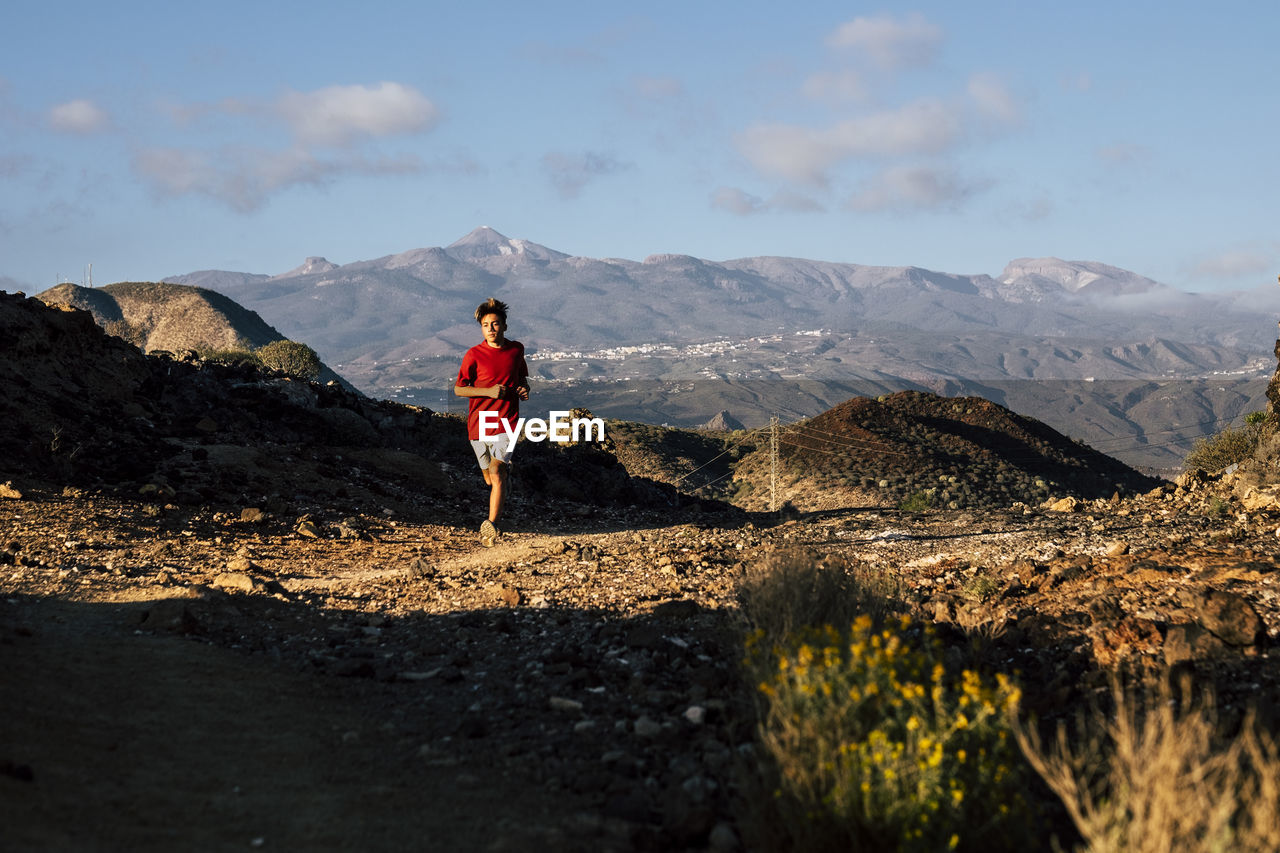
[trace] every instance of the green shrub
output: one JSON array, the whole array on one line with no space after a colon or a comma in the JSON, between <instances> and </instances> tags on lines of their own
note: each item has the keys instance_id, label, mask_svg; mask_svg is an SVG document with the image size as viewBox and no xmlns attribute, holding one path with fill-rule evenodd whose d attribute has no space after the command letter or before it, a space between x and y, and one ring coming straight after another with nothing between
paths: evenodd
<instances>
[{"instance_id":1,"label":"green shrub","mask_svg":"<svg viewBox=\"0 0 1280 853\"><path fill-rule=\"evenodd\" d=\"M938 504L937 490L933 488L914 492L902 501L898 507L901 511L912 512L918 512L931 509Z\"/></svg>"},{"instance_id":2,"label":"green shrub","mask_svg":"<svg viewBox=\"0 0 1280 853\"><path fill-rule=\"evenodd\" d=\"M989 574L979 573L966 580L962 585L962 592L968 598L982 602L989 600L1000 591L1003 585L1000 579Z\"/></svg>"},{"instance_id":3,"label":"green shrub","mask_svg":"<svg viewBox=\"0 0 1280 853\"><path fill-rule=\"evenodd\" d=\"M1245 425L1239 428L1229 427L1214 435L1198 440L1185 458L1184 465L1187 470L1202 469L1211 472L1217 471L1250 458L1258 445L1266 418L1266 412L1255 412L1245 417Z\"/></svg>"},{"instance_id":4,"label":"green shrub","mask_svg":"<svg viewBox=\"0 0 1280 853\"><path fill-rule=\"evenodd\" d=\"M748 639L748 662L766 706L762 714L760 737L777 775L771 807L787 838L773 843L794 849L913 850L1036 850L1034 813L1024 794L1033 775L1018 751L1009 723L1019 701L1019 690L1002 674L992 684L971 670L952 677L943 664L943 647L930 627L900 616L881 629L865 614L844 631L829 626L804 632L781 647L763 648L763 630Z\"/></svg>"},{"instance_id":5,"label":"green shrub","mask_svg":"<svg viewBox=\"0 0 1280 853\"><path fill-rule=\"evenodd\" d=\"M304 380L313 381L320 376L321 362L316 352L307 345L289 340L278 340L257 349L257 355L263 365L271 369L280 371Z\"/></svg>"},{"instance_id":6,"label":"green shrub","mask_svg":"<svg viewBox=\"0 0 1280 853\"><path fill-rule=\"evenodd\" d=\"M197 353L205 361L219 364L232 365L247 364L260 365L261 361L256 353L248 350L238 349L228 349L224 350L202 350Z\"/></svg>"}]
</instances>

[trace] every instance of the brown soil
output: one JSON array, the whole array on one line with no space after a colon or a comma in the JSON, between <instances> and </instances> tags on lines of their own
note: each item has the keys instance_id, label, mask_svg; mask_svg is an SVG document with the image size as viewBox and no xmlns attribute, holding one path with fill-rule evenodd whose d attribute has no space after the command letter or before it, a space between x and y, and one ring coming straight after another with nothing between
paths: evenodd
<instances>
[{"instance_id":1,"label":"brown soil","mask_svg":"<svg viewBox=\"0 0 1280 853\"><path fill-rule=\"evenodd\" d=\"M103 495L35 491L0 503L4 558L0 623L0 655L6 723L0 741L0 819L12 849L455 849L730 849L742 839L739 762L752 738L752 702L738 674L736 585L745 565L777 548L802 546L881 568L901 579L903 606L954 631L955 643L999 669L1021 671L1031 710L1051 716L1092 696L1116 664L1158 670L1183 651L1169 638L1206 620L1196 603L1207 590L1228 591L1260 619L1261 635L1228 643L1209 635L1178 665L1217 687L1227 716L1276 693L1278 674L1267 647L1280 631L1280 545L1274 521L1207 517L1188 494L1082 506L1070 513L933 513L908 516L873 509L817 514L779 524L683 522L636 514L624 528L607 518L562 522L558 531L510 533L492 550L481 547L469 527L381 515L319 523L320 538L308 538L274 517L253 521L205 509L160 508Z\"/></svg>"}]
</instances>

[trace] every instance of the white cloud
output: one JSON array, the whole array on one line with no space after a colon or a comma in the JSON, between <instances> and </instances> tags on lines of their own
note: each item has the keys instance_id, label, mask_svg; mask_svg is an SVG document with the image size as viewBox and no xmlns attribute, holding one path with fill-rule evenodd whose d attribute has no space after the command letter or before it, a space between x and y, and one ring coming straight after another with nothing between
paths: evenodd
<instances>
[{"instance_id":1,"label":"white cloud","mask_svg":"<svg viewBox=\"0 0 1280 853\"><path fill-rule=\"evenodd\" d=\"M165 108L179 126L234 117L284 123L292 135L292 143L281 149L246 146L148 148L134 155L133 170L162 195L206 195L244 213L261 208L273 194L297 186L324 186L346 176L420 173L427 167L415 156L382 156L363 153L359 146L380 137L426 131L436 123L439 113L434 104L414 88L392 81L372 85L331 86L308 92L287 91L272 103L234 97L207 104L170 104ZM464 162L452 165L441 163L437 168L458 171L472 170L475 165ZM221 128L210 127L205 135L216 134Z\"/></svg>"},{"instance_id":2,"label":"white cloud","mask_svg":"<svg viewBox=\"0 0 1280 853\"><path fill-rule=\"evenodd\" d=\"M347 155L336 158L319 158L302 148L278 151L244 148L225 148L216 153L170 148L154 148L141 151L134 156L134 168L159 194L174 196L193 194L205 195L223 202L240 212L251 212L263 206L274 192L300 185L323 186L346 174L382 175L414 173L422 170L421 164L412 157L370 159L357 155Z\"/></svg>"},{"instance_id":3,"label":"white cloud","mask_svg":"<svg viewBox=\"0 0 1280 853\"><path fill-rule=\"evenodd\" d=\"M275 103L275 111L289 126L299 141L305 144L347 145L361 137L377 137L428 130L438 119L439 112L435 105L413 87L393 82L382 82L374 86L353 85L328 87L310 92L288 92Z\"/></svg>"},{"instance_id":4,"label":"white cloud","mask_svg":"<svg viewBox=\"0 0 1280 853\"><path fill-rule=\"evenodd\" d=\"M904 19L898 20L889 15L856 18L843 24L827 38L827 42L832 47L852 50L869 59L872 64L886 70L925 66L931 62L943 38L942 30L918 13L914 13Z\"/></svg>"},{"instance_id":5,"label":"white cloud","mask_svg":"<svg viewBox=\"0 0 1280 853\"><path fill-rule=\"evenodd\" d=\"M721 187L714 191L711 197L711 204L713 208L719 209L742 216L749 215L763 211L764 207L763 200L738 188L726 187Z\"/></svg>"},{"instance_id":6,"label":"white cloud","mask_svg":"<svg viewBox=\"0 0 1280 853\"><path fill-rule=\"evenodd\" d=\"M53 107L49 110L47 118L50 127L57 131L82 134L93 133L103 129L109 125L109 117L105 110L87 99L76 99Z\"/></svg>"},{"instance_id":7,"label":"white cloud","mask_svg":"<svg viewBox=\"0 0 1280 853\"><path fill-rule=\"evenodd\" d=\"M830 168L844 160L861 157L887 157L944 151L955 143L962 132L962 122L956 110L937 99L928 98L891 110L842 121L830 127L820 129L780 124L755 126L742 133L737 140L739 149L753 166L765 173L813 185L826 185Z\"/></svg>"},{"instance_id":8,"label":"white cloud","mask_svg":"<svg viewBox=\"0 0 1280 853\"><path fill-rule=\"evenodd\" d=\"M1269 249L1261 247L1249 247L1229 249L1212 256L1200 259L1191 265L1191 276L1203 279L1237 279L1258 276L1273 272L1280 264L1280 247L1273 246Z\"/></svg>"},{"instance_id":9,"label":"white cloud","mask_svg":"<svg viewBox=\"0 0 1280 853\"><path fill-rule=\"evenodd\" d=\"M581 154L566 154L558 152L545 154L542 160L542 165L550 180L561 196L566 199L577 197L588 183L599 177L615 174L628 167L606 154L588 152Z\"/></svg>"},{"instance_id":10,"label":"white cloud","mask_svg":"<svg viewBox=\"0 0 1280 853\"><path fill-rule=\"evenodd\" d=\"M998 76L992 73L982 72L973 74L968 81L967 90L969 96L982 116L1008 124L1015 124L1022 120L1022 107Z\"/></svg>"},{"instance_id":11,"label":"white cloud","mask_svg":"<svg viewBox=\"0 0 1280 853\"><path fill-rule=\"evenodd\" d=\"M733 187L720 187L711 195L711 207L742 216L775 211L802 212L819 212L823 210L822 206L807 196L787 190L780 191L767 200Z\"/></svg>"},{"instance_id":12,"label":"white cloud","mask_svg":"<svg viewBox=\"0 0 1280 853\"><path fill-rule=\"evenodd\" d=\"M867 82L863 75L853 69L833 72L818 72L805 79L802 89L805 96L813 100L825 102L835 105L848 102L861 103L868 101L871 95Z\"/></svg>"},{"instance_id":13,"label":"white cloud","mask_svg":"<svg viewBox=\"0 0 1280 853\"><path fill-rule=\"evenodd\" d=\"M951 171L925 167L895 167L886 170L849 197L849 206L853 209L868 212L946 209L955 207L976 193L986 188L987 184L963 181Z\"/></svg>"}]
</instances>

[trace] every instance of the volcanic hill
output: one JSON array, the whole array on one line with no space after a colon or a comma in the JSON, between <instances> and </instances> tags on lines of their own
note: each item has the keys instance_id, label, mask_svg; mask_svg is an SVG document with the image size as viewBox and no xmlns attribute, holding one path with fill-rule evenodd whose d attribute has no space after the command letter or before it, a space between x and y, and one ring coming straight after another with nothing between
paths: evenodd
<instances>
[{"instance_id":1,"label":"volcanic hill","mask_svg":"<svg viewBox=\"0 0 1280 853\"><path fill-rule=\"evenodd\" d=\"M97 289L64 283L37 294L36 298L50 305L63 304L90 312L97 323L108 332L140 347L144 352L165 351L173 353L185 352L252 351L286 338L257 314L222 294L203 288L180 284L148 282L120 282ZM347 382L322 363L319 377L323 382L337 381L350 387Z\"/></svg>"},{"instance_id":2,"label":"volcanic hill","mask_svg":"<svg viewBox=\"0 0 1280 853\"><path fill-rule=\"evenodd\" d=\"M896 506L910 500L919 508L997 508L1019 503L1038 504L1053 494L1091 498L1148 491L1159 482L1110 457L1066 437L1042 423L978 397L942 397L924 392L906 391L875 398L853 398L816 417L780 428L778 438L779 500L790 500L799 510L843 506ZM755 450L744 457L733 476L748 495L743 505L756 506L769 495L770 451L768 432L759 430L754 441Z\"/></svg>"}]
</instances>

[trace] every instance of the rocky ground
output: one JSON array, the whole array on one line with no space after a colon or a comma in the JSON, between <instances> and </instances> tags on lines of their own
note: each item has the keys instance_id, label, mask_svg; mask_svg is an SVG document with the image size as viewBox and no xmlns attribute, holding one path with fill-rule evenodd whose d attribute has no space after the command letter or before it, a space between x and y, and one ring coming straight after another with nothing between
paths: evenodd
<instances>
[{"instance_id":1,"label":"rocky ground","mask_svg":"<svg viewBox=\"0 0 1280 853\"><path fill-rule=\"evenodd\" d=\"M378 849L739 849L752 843L740 823L741 774L752 758L752 700L739 675L737 584L746 566L775 549L801 547L872 566L897 579L904 608L948 626L957 649L1023 677L1030 709L1050 716L1103 688L1108 667L1176 665L1217 686L1226 714L1275 698L1279 674L1268 648L1280 630L1277 518L1208 494L1170 488L1121 502L1064 502L1055 510L899 512L857 508L781 521L744 515L554 514L533 520L534 506L517 501L517 525L492 550L481 547L463 516L434 521L421 513L309 514L304 518L150 503L108 494L11 487L0 505L0 653L6 725L0 744L2 831L11 849Z\"/></svg>"},{"instance_id":2,"label":"rocky ground","mask_svg":"<svg viewBox=\"0 0 1280 853\"><path fill-rule=\"evenodd\" d=\"M1116 669L1150 675L1175 669L1214 687L1227 722L1255 704L1274 731L1278 676L1270 648L1280 633L1280 500L1273 473L1258 469L1158 486L1092 457L987 404L914 395L841 407L786 456L823 467L815 438L885 442L909 460L892 502L879 493L890 469L786 480L785 513L740 508L686 493L690 471L725 453L699 476L744 477L759 501L761 444L734 449L733 438L626 428L606 447L521 445L505 537L484 549L475 534L486 501L457 420L320 386L180 357L149 358L97 329L87 315L0 294L0 814L0 848L77 850L758 849L747 814L754 767L754 696L742 676L740 584L746 572L784 550L868 570L884 580L893 607L938 624L956 656L989 669L1018 673L1028 710L1049 721L1086 705ZM931 490L918 513L895 509L897 495ZM1015 467L1017 447L1043 468Z\"/></svg>"}]
</instances>

